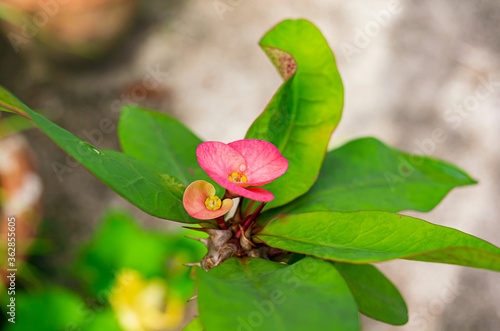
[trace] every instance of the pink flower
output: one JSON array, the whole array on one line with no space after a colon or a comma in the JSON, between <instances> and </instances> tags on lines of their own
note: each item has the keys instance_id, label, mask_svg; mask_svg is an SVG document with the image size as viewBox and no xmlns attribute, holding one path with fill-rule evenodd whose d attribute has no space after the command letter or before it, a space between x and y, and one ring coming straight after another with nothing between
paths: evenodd
<instances>
[{"instance_id":1,"label":"pink flower","mask_svg":"<svg viewBox=\"0 0 500 331\"><path fill-rule=\"evenodd\" d=\"M203 180L197 180L190 184L186 189L183 196L183 204L188 214L194 218L203 220L214 219L227 213L233 206L233 199L225 199L223 202L219 197L215 196L216 191L213 185Z\"/></svg>"},{"instance_id":2,"label":"pink flower","mask_svg":"<svg viewBox=\"0 0 500 331\"><path fill-rule=\"evenodd\" d=\"M274 145L265 141L253 139L245 139L226 144L214 141L205 142L199 145L196 152L198 161L200 165L214 181L231 192L253 200L267 202L274 199L274 195L270 192L262 188L248 186L261 186L271 182L285 173L288 168L288 162Z\"/></svg>"}]
</instances>

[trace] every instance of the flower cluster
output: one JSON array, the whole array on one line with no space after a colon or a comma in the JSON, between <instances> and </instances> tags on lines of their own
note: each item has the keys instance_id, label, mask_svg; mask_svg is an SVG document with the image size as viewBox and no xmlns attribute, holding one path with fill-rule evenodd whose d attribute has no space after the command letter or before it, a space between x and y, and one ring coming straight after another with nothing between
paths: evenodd
<instances>
[{"instance_id":1,"label":"flower cluster","mask_svg":"<svg viewBox=\"0 0 500 331\"><path fill-rule=\"evenodd\" d=\"M205 142L199 145L196 152L198 162L203 170L218 184L227 190L222 199L215 195L216 190L212 184L202 180L198 180L192 183L186 188L183 198L184 207L190 216L201 220L220 219L233 207L233 198L240 197L262 202L268 202L274 200L274 195L269 191L260 187L271 182L285 173L288 168L288 161L273 144L265 141L253 139L243 139L228 144L214 141Z\"/></svg>"}]
</instances>

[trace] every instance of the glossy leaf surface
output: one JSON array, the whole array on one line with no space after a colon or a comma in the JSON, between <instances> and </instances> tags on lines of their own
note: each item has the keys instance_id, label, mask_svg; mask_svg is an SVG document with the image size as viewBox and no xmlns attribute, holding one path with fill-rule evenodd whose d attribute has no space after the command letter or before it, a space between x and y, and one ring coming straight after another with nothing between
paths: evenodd
<instances>
[{"instance_id":1,"label":"glossy leaf surface","mask_svg":"<svg viewBox=\"0 0 500 331\"><path fill-rule=\"evenodd\" d=\"M473 179L460 169L446 162L428 157L405 153L390 147L374 138L361 138L350 142L328 153L318 180L309 192L287 205L268 212L261 220L265 221L281 214L315 211L339 211L380 210L394 212L405 210L428 211L434 208L445 196L453 188L476 183Z\"/></svg>"},{"instance_id":2,"label":"glossy leaf surface","mask_svg":"<svg viewBox=\"0 0 500 331\"><path fill-rule=\"evenodd\" d=\"M314 25L305 20L285 20L268 32L259 43L285 80L265 110L252 125L247 133L246 138L262 139L273 143L288 160L290 165L288 171L282 177L263 187L274 193L277 198L267 205L266 209L282 205L307 192L316 180L324 159L330 136L340 120L343 103L343 87L334 56L322 34Z\"/></svg>"},{"instance_id":3,"label":"glossy leaf surface","mask_svg":"<svg viewBox=\"0 0 500 331\"><path fill-rule=\"evenodd\" d=\"M362 264L397 259L404 259L455 264L473 267L500 271L500 248L480 239L451 228L435 225L419 219L381 211L362 211L349 213L335 212L315 212L286 215L273 220L256 236L273 247L284 249L289 251L311 255L330 260Z\"/></svg>"},{"instance_id":4,"label":"glossy leaf surface","mask_svg":"<svg viewBox=\"0 0 500 331\"><path fill-rule=\"evenodd\" d=\"M118 131L121 145L125 153L134 157L147 163L159 173L167 173L186 185L196 180L200 179L211 181L204 171L200 167L196 158L196 148L202 141L184 125L177 120L165 114L130 106L123 108L120 117Z\"/></svg>"},{"instance_id":5,"label":"glossy leaf surface","mask_svg":"<svg viewBox=\"0 0 500 331\"><path fill-rule=\"evenodd\" d=\"M333 264L344 278L352 293L357 303L359 311L365 315L374 319L387 323L395 325L402 325L408 322L408 310L403 298L397 289L375 266L369 265L359 265L337 262Z\"/></svg>"},{"instance_id":6,"label":"glossy leaf surface","mask_svg":"<svg viewBox=\"0 0 500 331\"><path fill-rule=\"evenodd\" d=\"M319 331L327 330L350 331L358 331L358 319L357 306L345 281L332 264L326 261L311 257L307 257L290 266L262 259L247 258L241 259L233 258L207 272L197 268L199 303L199 309L201 320L207 331L233 330L278 331L300 330Z\"/></svg>"},{"instance_id":7,"label":"glossy leaf surface","mask_svg":"<svg viewBox=\"0 0 500 331\"><path fill-rule=\"evenodd\" d=\"M0 99L1 105L10 102L16 107L22 109L34 122L40 129L70 155L119 194L142 210L154 216L187 223L197 223L198 220L191 218L184 209L182 205L182 195L186 186L175 178L167 174L159 174L144 162L126 154L115 151L100 149L75 136L24 105L7 91L2 89L0 96L5 94L10 97Z\"/></svg>"}]
</instances>

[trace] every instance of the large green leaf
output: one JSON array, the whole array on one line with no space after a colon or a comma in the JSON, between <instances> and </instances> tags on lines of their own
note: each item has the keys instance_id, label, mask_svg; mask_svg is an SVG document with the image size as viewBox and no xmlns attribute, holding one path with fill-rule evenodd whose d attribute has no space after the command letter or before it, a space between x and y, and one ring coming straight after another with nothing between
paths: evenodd
<instances>
[{"instance_id":1,"label":"large green leaf","mask_svg":"<svg viewBox=\"0 0 500 331\"><path fill-rule=\"evenodd\" d=\"M435 225L419 219L381 211L361 211L348 213L340 212L313 212L298 214L285 215L272 221L256 236L273 247L295 252L311 255L330 260L362 264L401 258L412 260L447 263L500 271L500 248L480 239L451 228Z\"/></svg>"},{"instance_id":2,"label":"large green leaf","mask_svg":"<svg viewBox=\"0 0 500 331\"><path fill-rule=\"evenodd\" d=\"M176 178L186 185L198 179L210 180L207 174L202 170L197 161L196 154L196 148L202 141L184 125L175 119L165 114L152 111L145 110L138 107L124 107L121 112L118 130L121 145L125 153L133 156L147 163L159 173L167 173Z\"/></svg>"},{"instance_id":3,"label":"large green leaf","mask_svg":"<svg viewBox=\"0 0 500 331\"><path fill-rule=\"evenodd\" d=\"M206 273L201 269L197 269L200 317L207 331L251 330L258 331L287 331L291 330L304 331L357 331L359 318L356 304L345 281L332 264L326 261L310 257L307 257L290 266L262 259L245 258L241 259L230 259Z\"/></svg>"},{"instance_id":4,"label":"large green leaf","mask_svg":"<svg viewBox=\"0 0 500 331\"><path fill-rule=\"evenodd\" d=\"M309 192L290 203L286 205L268 212L262 218L263 222L281 214L315 211L339 211L380 210L394 212L405 210L428 211L435 207L452 188L477 183L464 172L451 164L428 157L408 154L392 148L374 138L362 138L350 142L339 148L331 151L327 155L318 180Z\"/></svg>"},{"instance_id":5,"label":"large green leaf","mask_svg":"<svg viewBox=\"0 0 500 331\"><path fill-rule=\"evenodd\" d=\"M98 149L48 120L23 104L7 91L0 87L0 109L7 107L22 109L35 123L38 127L64 150L119 194L145 212L158 217L186 223L198 223L199 221L192 218L185 211L182 204L182 195L186 186L170 175L164 174L159 174L152 169L146 163L131 156L115 151Z\"/></svg>"},{"instance_id":6,"label":"large green leaf","mask_svg":"<svg viewBox=\"0 0 500 331\"><path fill-rule=\"evenodd\" d=\"M265 187L276 195L276 199L266 205L266 209L282 205L307 192L315 182L324 159L330 136L340 120L343 103L343 88L340 76L336 67L335 58L321 32L311 23L305 20L285 20L268 32L259 43L286 81L280 88L265 110L252 125L245 138L250 138L266 140L276 145L289 162L289 168L287 173Z\"/></svg>"},{"instance_id":7,"label":"large green leaf","mask_svg":"<svg viewBox=\"0 0 500 331\"><path fill-rule=\"evenodd\" d=\"M408 322L408 311L404 300L400 293L390 280L385 277L375 266L369 265L359 265L337 262L334 265L344 278L352 293L357 303L360 312L374 319L387 323L395 325L402 325Z\"/></svg>"}]
</instances>

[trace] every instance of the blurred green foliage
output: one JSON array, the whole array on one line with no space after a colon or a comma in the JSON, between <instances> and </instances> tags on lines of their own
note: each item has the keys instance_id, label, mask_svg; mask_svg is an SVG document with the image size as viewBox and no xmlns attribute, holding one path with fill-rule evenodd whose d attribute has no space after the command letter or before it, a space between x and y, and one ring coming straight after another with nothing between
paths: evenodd
<instances>
[{"instance_id":1,"label":"blurred green foliage","mask_svg":"<svg viewBox=\"0 0 500 331\"><path fill-rule=\"evenodd\" d=\"M119 322L116 305L110 305L109 300L113 297L123 301L138 301L134 297L126 298L137 293L142 294L141 300L164 299L160 305L159 317L164 317L169 311L168 303L171 297L182 304L175 306L174 314L182 314L175 319L183 320L185 305L193 293L193 282L189 277L190 269L182 265L186 263L200 261L206 250L202 244L185 237L189 230L181 229L168 232L156 230L146 230L140 227L131 215L121 210L111 210L106 212L92 239L81 248L68 277L62 281L81 285L79 291L45 282L36 288L16 289L16 324L8 323L2 328L7 331L67 331L71 330L92 331L115 331L132 329ZM136 292L118 287L116 278L131 270L141 278L130 284ZM150 284L165 284L165 298L152 293L140 292Z\"/></svg>"},{"instance_id":2,"label":"blurred green foliage","mask_svg":"<svg viewBox=\"0 0 500 331\"><path fill-rule=\"evenodd\" d=\"M102 222L93 239L83 247L75 264L74 269L77 276L84 280L90 293L97 295L109 289L112 285L117 273L124 269L132 269L141 273L145 278L166 277L169 283L181 291L188 299L192 292L192 281L188 278L189 269L182 264L200 261L206 251L203 245L185 237L186 232L178 232L173 234L141 229L130 215L121 211L109 211L104 217Z\"/></svg>"}]
</instances>

